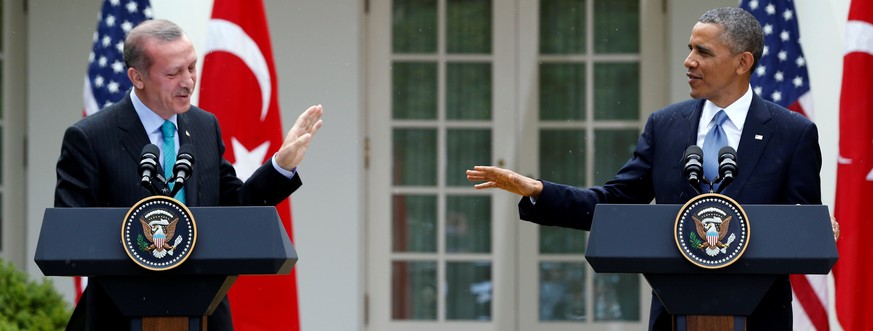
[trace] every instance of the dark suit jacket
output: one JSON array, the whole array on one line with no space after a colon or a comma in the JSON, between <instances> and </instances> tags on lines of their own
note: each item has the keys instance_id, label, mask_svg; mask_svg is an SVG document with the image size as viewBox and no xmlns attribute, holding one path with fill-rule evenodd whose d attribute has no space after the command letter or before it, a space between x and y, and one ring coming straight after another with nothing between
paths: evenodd
<instances>
[{"instance_id":1,"label":"dark suit jacket","mask_svg":"<svg viewBox=\"0 0 873 331\"><path fill-rule=\"evenodd\" d=\"M67 129L63 139L61 152L57 165L57 184L55 194L55 207L129 207L151 194L140 185L139 164L143 147L151 142L136 112L128 94L121 101L79 121ZM194 163L192 173L185 185L186 205L191 206L277 205L303 184L298 176L288 179L274 169L271 162L264 163L245 183L238 179L232 165L223 158L224 148L217 119L214 115L192 105L188 112L178 115L178 128L180 144L191 143L194 147ZM210 329L219 329L224 326L231 327L229 308L225 299L209 320ZM100 323L109 319L101 313Z\"/></svg>"},{"instance_id":2,"label":"dark suit jacket","mask_svg":"<svg viewBox=\"0 0 873 331\"><path fill-rule=\"evenodd\" d=\"M520 219L542 224L590 230L595 205L599 203L646 203L683 204L697 194L684 177L682 160L686 147L696 144L697 133L704 100L689 100L663 108L650 116L632 157L611 181L602 186L583 189L543 181L544 188L535 205L524 197L519 204ZM805 117L754 95L741 136L737 152L738 174L733 182L722 193L742 204L821 204L819 171L822 163L816 126ZM749 330L761 329L772 330L791 329L791 300L790 285L786 275L776 282L748 321ZM670 318L657 299L653 298L650 327L670 329Z\"/></svg>"}]
</instances>

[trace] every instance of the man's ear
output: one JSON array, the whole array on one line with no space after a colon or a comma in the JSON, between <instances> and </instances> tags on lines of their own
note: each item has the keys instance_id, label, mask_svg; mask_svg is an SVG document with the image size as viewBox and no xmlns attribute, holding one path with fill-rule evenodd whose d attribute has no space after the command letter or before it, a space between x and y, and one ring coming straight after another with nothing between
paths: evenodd
<instances>
[{"instance_id":1,"label":"man's ear","mask_svg":"<svg viewBox=\"0 0 873 331\"><path fill-rule=\"evenodd\" d=\"M737 55L739 59L736 68L736 72L738 75L742 75L746 73L751 70L754 63L754 55L750 52L743 52Z\"/></svg>"},{"instance_id":2,"label":"man's ear","mask_svg":"<svg viewBox=\"0 0 873 331\"><path fill-rule=\"evenodd\" d=\"M130 67L127 72L128 76L134 87L134 88L139 89L143 89L144 85L144 78L143 76L137 69Z\"/></svg>"}]
</instances>

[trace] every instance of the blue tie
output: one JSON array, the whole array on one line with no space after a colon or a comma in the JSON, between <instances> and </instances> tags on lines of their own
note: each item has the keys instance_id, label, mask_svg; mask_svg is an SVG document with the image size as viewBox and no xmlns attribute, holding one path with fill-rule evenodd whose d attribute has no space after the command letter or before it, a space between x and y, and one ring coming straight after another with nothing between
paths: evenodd
<instances>
[{"instance_id":1,"label":"blue tie","mask_svg":"<svg viewBox=\"0 0 873 331\"><path fill-rule=\"evenodd\" d=\"M724 110L720 110L714 117L714 124L707 134L704 139L703 148L704 153L703 164L704 176L711 181L715 179L718 175L718 153L720 149L728 144L726 134L723 128L723 124L728 118Z\"/></svg>"},{"instance_id":2,"label":"blue tie","mask_svg":"<svg viewBox=\"0 0 873 331\"><path fill-rule=\"evenodd\" d=\"M165 178L169 180L173 175L173 168L176 161L176 156L175 135L176 129L174 124L171 121L167 120L161 125L161 130L163 135L162 148L162 152L164 156L164 162L163 166ZM183 204L185 203L184 192L184 188L182 188L174 197ZM173 184L168 183L168 187L172 190Z\"/></svg>"}]
</instances>

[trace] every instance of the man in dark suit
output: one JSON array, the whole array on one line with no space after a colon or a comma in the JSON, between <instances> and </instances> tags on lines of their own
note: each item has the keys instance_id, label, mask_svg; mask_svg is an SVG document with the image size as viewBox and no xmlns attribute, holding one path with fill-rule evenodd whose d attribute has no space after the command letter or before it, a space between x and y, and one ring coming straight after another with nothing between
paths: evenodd
<instances>
[{"instance_id":1,"label":"man in dark suit","mask_svg":"<svg viewBox=\"0 0 873 331\"><path fill-rule=\"evenodd\" d=\"M169 126L168 136L177 151L182 144L193 144L195 159L194 168L184 187L184 193L175 196L190 206L276 205L302 185L297 169L313 136L322 125L322 109L320 105L310 107L297 119L277 153L244 183L238 178L232 165L223 158L224 147L217 119L214 115L189 104L196 82L196 54L190 40L176 24L165 20L154 20L141 23L129 33L124 43L124 56L133 89L122 100L74 124L66 130L57 167L57 184L55 194L55 207L129 207L151 194L140 185L138 167L143 147L150 143L161 146L165 134L161 127ZM88 287L81 302L93 302L94 305L79 304L67 329L121 330L129 328L129 321L122 317L100 288ZM233 325L226 297L208 320L209 330L232 330ZM162 164L166 155L161 155Z\"/></svg>"},{"instance_id":2,"label":"man in dark suit","mask_svg":"<svg viewBox=\"0 0 873 331\"><path fill-rule=\"evenodd\" d=\"M752 15L739 8L720 8L706 12L693 27L689 45L690 52L684 63L693 99L668 106L650 115L632 157L612 180L601 186L582 189L528 178L506 169L479 166L467 171L467 177L479 189L498 188L524 196L519 203L520 218L540 224L590 230L595 205L599 203L649 203L682 204L698 194L684 177L682 158L687 147L693 145L705 146L708 133L715 128L714 117L727 117L720 124L727 144L737 149L738 176L722 193L742 204L821 204L819 174L822 161L816 126L803 116L760 98L750 89L750 77L763 49L763 36L760 25ZM779 278L747 321L749 330L792 330L791 290L788 276ZM650 317L650 329L671 330L671 317L657 298L653 296ZM704 155L704 161L716 161L716 156ZM706 174L710 181L717 174Z\"/></svg>"}]
</instances>

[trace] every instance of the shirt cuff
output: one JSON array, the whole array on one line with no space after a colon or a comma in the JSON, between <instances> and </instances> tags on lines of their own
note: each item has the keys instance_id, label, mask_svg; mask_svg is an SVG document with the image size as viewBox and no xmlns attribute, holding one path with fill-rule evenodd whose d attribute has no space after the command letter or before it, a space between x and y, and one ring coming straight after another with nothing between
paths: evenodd
<instances>
[{"instance_id":1,"label":"shirt cuff","mask_svg":"<svg viewBox=\"0 0 873 331\"><path fill-rule=\"evenodd\" d=\"M291 179L292 178L296 175L297 171L297 167L296 167L289 171L279 166L276 160L276 156L275 153L271 159L271 161L272 165L276 171L280 172L279 173L287 178Z\"/></svg>"}]
</instances>

